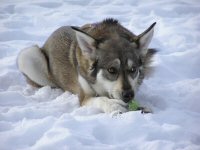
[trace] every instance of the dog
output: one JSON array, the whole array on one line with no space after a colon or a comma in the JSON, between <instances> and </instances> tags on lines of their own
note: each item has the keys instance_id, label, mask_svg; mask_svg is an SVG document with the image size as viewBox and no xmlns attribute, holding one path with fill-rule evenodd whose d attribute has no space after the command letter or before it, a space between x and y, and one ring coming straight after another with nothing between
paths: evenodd
<instances>
[{"instance_id":1,"label":"dog","mask_svg":"<svg viewBox=\"0 0 200 150\"><path fill-rule=\"evenodd\" d=\"M45 43L41 48L36 45L22 50L18 56L17 62L19 70L23 73L27 80L31 85L39 87L44 86L49 86L62 89L78 95L80 101L80 105L90 106L95 107L106 113L118 112L122 113L128 111L127 106L129 101L133 99L138 88L145 76L148 75L151 70L150 63L156 51L155 49L149 49L148 47L152 39L154 30L155 22L146 30L137 36L124 27L116 20L112 18L109 18L97 23L87 24L81 27L69 26L65 26L61 27L52 33Z\"/></svg>"}]
</instances>

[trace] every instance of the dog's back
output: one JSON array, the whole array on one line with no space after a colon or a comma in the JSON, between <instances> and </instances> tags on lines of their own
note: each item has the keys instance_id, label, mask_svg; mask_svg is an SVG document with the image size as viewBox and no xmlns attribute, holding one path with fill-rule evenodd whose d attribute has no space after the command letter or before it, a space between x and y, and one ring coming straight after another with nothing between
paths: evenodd
<instances>
[{"instance_id":1,"label":"dog's back","mask_svg":"<svg viewBox=\"0 0 200 150\"><path fill-rule=\"evenodd\" d=\"M41 49L42 51L45 55L49 65L48 67L49 71L50 79L54 81L58 86L65 90L72 91L70 92L76 93L79 89L79 87L77 81L77 73L76 66L77 62L76 55L76 50L77 44L75 34L71 27L67 26L65 26L58 29L50 36Z\"/></svg>"}]
</instances>

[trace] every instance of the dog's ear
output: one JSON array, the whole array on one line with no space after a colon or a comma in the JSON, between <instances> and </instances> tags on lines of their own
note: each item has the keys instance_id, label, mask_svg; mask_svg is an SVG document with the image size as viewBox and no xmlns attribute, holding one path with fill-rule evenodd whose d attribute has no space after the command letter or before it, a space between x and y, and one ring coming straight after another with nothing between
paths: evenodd
<instances>
[{"instance_id":1,"label":"dog's ear","mask_svg":"<svg viewBox=\"0 0 200 150\"><path fill-rule=\"evenodd\" d=\"M86 33L75 27L70 27L75 31L76 35L76 38L79 46L82 52L82 53L86 58L93 59L95 58L95 52L96 48L95 46L96 44L96 40Z\"/></svg>"},{"instance_id":2,"label":"dog's ear","mask_svg":"<svg viewBox=\"0 0 200 150\"><path fill-rule=\"evenodd\" d=\"M146 55L148 51L148 47L152 39L154 31L154 27L156 23L155 21L149 28L139 35L137 37L137 41L136 41L139 47L140 53L140 54L145 56Z\"/></svg>"}]
</instances>

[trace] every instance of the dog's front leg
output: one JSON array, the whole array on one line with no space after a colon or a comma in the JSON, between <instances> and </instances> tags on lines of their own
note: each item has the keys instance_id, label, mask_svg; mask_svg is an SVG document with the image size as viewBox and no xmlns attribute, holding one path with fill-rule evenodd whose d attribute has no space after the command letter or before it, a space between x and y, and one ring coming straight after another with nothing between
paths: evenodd
<instances>
[{"instance_id":1,"label":"dog's front leg","mask_svg":"<svg viewBox=\"0 0 200 150\"><path fill-rule=\"evenodd\" d=\"M123 113L128 111L127 106L128 105L121 100L114 99L110 99L106 97L89 97L91 98L84 99L83 104L84 105L85 105L97 108L101 110L106 113L112 113L114 112Z\"/></svg>"}]
</instances>

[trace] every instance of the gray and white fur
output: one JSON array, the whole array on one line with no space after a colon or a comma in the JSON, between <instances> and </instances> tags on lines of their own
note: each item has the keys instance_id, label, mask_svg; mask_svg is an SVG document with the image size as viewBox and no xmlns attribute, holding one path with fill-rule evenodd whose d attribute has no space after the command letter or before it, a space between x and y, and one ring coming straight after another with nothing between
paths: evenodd
<instances>
[{"instance_id":1,"label":"gray and white fur","mask_svg":"<svg viewBox=\"0 0 200 150\"><path fill-rule=\"evenodd\" d=\"M155 23L142 33L137 36L121 25L117 20L111 19L106 19L101 22L92 24L87 24L81 27L64 26L54 31L41 48L36 45L25 49L21 51L18 57L18 65L19 69L25 76L30 84L37 86L44 86L48 85L52 87L57 87L75 94L78 94L80 100L80 104L98 108L104 112L109 113L117 111L118 112L127 112L127 103L134 98L135 93L144 78L151 69L149 66L151 59L156 50L147 48L149 45L153 36Z\"/></svg>"}]
</instances>

